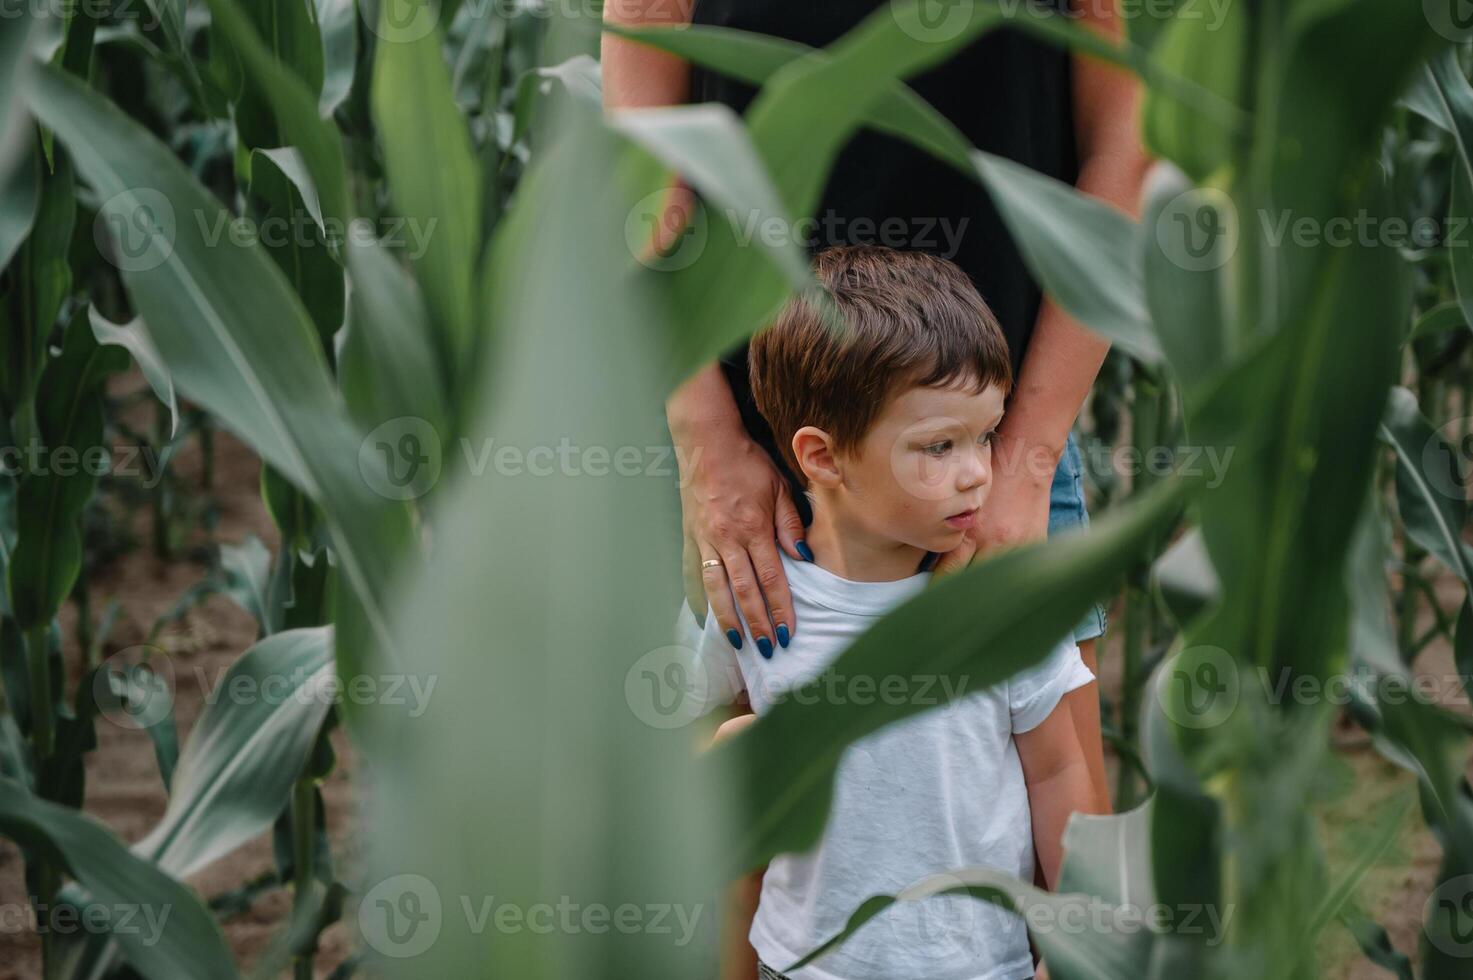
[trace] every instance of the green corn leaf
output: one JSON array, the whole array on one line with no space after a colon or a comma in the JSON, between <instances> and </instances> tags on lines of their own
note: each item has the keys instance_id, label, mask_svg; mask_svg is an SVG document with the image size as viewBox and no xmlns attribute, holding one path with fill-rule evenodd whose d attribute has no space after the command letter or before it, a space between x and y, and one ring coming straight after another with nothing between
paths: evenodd
<instances>
[{"instance_id":1,"label":"green corn leaf","mask_svg":"<svg viewBox=\"0 0 1473 980\"><path fill-rule=\"evenodd\" d=\"M786 228L792 226L777 191L738 117L727 107L715 104L646 110L625 110L610 114L609 125L680 174L712 206L722 208L729 223L755 229L770 220L781 221ZM808 259L802 248L788 236L775 245L758 233L753 242L770 253L770 261L781 270L791 288L799 291L813 284ZM635 250L654 230L647 225L644 235L631 236L630 247ZM650 219L659 217L652 207L643 215Z\"/></svg>"},{"instance_id":2,"label":"green corn leaf","mask_svg":"<svg viewBox=\"0 0 1473 980\"><path fill-rule=\"evenodd\" d=\"M758 87L789 63L816 50L798 42L730 28L702 25L674 28L643 28L606 24L607 32L644 42ZM890 83L866 112L865 123L880 132L912 140L966 174L974 174L968 156L969 146L954 125L906 84L898 81Z\"/></svg>"},{"instance_id":3,"label":"green corn leaf","mask_svg":"<svg viewBox=\"0 0 1473 980\"><path fill-rule=\"evenodd\" d=\"M259 538L249 534L240 545L220 544L220 591L256 619L261 636L274 632L273 607L270 596L271 570L271 554Z\"/></svg>"},{"instance_id":4,"label":"green corn leaf","mask_svg":"<svg viewBox=\"0 0 1473 980\"><path fill-rule=\"evenodd\" d=\"M173 876L185 878L270 828L288 797L293 783L305 765L332 700L327 682L332 679L332 631L326 627L279 632L256 644L231 665L210 693L212 698L192 730L175 772L169 806L160 822L133 849Z\"/></svg>"},{"instance_id":5,"label":"green corn leaf","mask_svg":"<svg viewBox=\"0 0 1473 980\"><path fill-rule=\"evenodd\" d=\"M1011 20L1052 40L1094 52L1101 40L1034 8L1012 19L1000 9L982 7L958 36L936 44L920 43L903 29L914 12L907 7L876 15L830 48L818 51L741 32L701 28L616 30L708 63L753 83L771 82L747 116L752 135L793 214L802 214L817 201L828 163L861 122L912 141L985 183L1033 271L1049 294L1075 317L1151 364L1162 360L1142 302L1133 223L1113 208L1000 158L973 151L955 128L898 80L954 50L951 46ZM714 334L688 332L697 349L679 356L684 371L708 360L760 324L785 295L776 270L753 254L725 223L709 222L709 239L681 247L698 258L668 273L677 308L699 307L682 318L688 322L733 325ZM751 271L738 275L730 271L738 261ZM727 270L718 281L709 281L718 269Z\"/></svg>"},{"instance_id":6,"label":"green corn leaf","mask_svg":"<svg viewBox=\"0 0 1473 980\"><path fill-rule=\"evenodd\" d=\"M94 306L88 312L91 327L98 344L121 347L130 354L158 399L170 410L170 437L176 436L179 426L179 413L173 381L142 319L137 317L125 324L115 324L105 318Z\"/></svg>"},{"instance_id":7,"label":"green corn leaf","mask_svg":"<svg viewBox=\"0 0 1473 980\"><path fill-rule=\"evenodd\" d=\"M1447 892L1433 891L1433 898L1446 897L1446 901L1429 901L1422 942L1422 976L1436 980L1452 980L1466 969L1465 957L1456 955L1473 924L1456 884L1473 874L1473 799L1465 773L1467 734L1460 719L1416 695L1412 676L1398 656L1388 613L1386 529L1373 499L1355 528L1353 560L1344 573L1356 607L1351 649L1354 664L1376 680L1372 692L1388 691L1392 696L1374 699L1360 715L1373 733L1373 745L1390 762L1412 773L1418 781L1422 815L1444 851L1437 883L1453 883ZM1374 933L1362 930L1364 940L1376 940Z\"/></svg>"},{"instance_id":8,"label":"green corn leaf","mask_svg":"<svg viewBox=\"0 0 1473 980\"><path fill-rule=\"evenodd\" d=\"M43 801L10 779L0 777L0 832L27 848L44 854L73 875L89 895L89 904L117 916L107 934L119 945L129 964L143 976L201 978L205 980L233 980L238 976L220 928L211 914L191 891L151 863L131 853L111 831L73 809ZM140 923L157 925L155 929L141 928Z\"/></svg>"},{"instance_id":9,"label":"green corn leaf","mask_svg":"<svg viewBox=\"0 0 1473 980\"><path fill-rule=\"evenodd\" d=\"M383 768L376 770L371 881L381 886L359 918L370 931L371 968L391 976L460 975L466 968L519 978L688 977L705 973L703 946L712 936L705 887L725 816L692 779L688 740L651 724L628 679L668 653L669 620L679 598L677 518L668 476L628 476L582 455L542 476L496 463L495 448L668 446L660 413L665 337L657 293L608 257L623 250L628 207L659 182L647 165L633 181L634 150L618 156L620 145L582 102L561 102L578 122L555 133L496 231L496 289L488 291L488 311L498 338L496 377L465 424L465 437L478 452L495 444L484 473L468 467L437 498L436 558L421 575L405 580L396 622L417 653L416 668L445 679L419 718L376 715L369 743ZM493 879L498 902L525 904L564 894L589 905L653 900L687 912L701 905L697 941L671 942L630 934L493 934L447 913L433 942L411 959L402 928L386 921L382 910L409 893L451 910L461 894L482 894ZM426 807L441 815L436 834L419 833Z\"/></svg>"},{"instance_id":10,"label":"green corn leaf","mask_svg":"<svg viewBox=\"0 0 1473 980\"><path fill-rule=\"evenodd\" d=\"M1422 87L1442 126L1452 135L1454 150L1448 217L1449 228L1466 227L1473 218L1473 90L1458 61L1456 51L1450 48L1428 62L1422 73L1425 83ZM1463 236L1450 236L1446 246L1457 296L1466 321L1473 324L1473 249Z\"/></svg>"},{"instance_id":11,"label":"green corn leaf","mask_svg":"<svg viewBox=\"0 0 1473 980\"><path fill-rule=\"evenodd\" d=\"M1416 980L1411 960L1394 946L1385 928L1363 916L1351 914L1342 914L1339 919L1355 940L1360 949L1372 962L1395 975L1400 980Z\"/></svg>"},{"instance_id":12,"label":"green corn leaf","mask_svg":"<svg viewBox=\"0 0 1473 980\"><path fill-rule=\"evenodd\" d=\"M463 374L479 349L481 322L474 312L473 274L481 251L481 177L465 123L455 103L439 31L411 31L396 37L395 25L405 23L413 6L410 0L383 0L379 35L387 40L376 48L372 94L374 116L383 145L390 196L400 217L417 223L429 235L422 255L412 257L433 325L444 377L452 390L459 390Z\"/></svg>"},{"instance_id":13,"label":"green corn leaf","mask_svg":"<svg viewBox=\"0 0 1473 980\"><path fill-rule=\"evenodd\" d=\"M353 85L357 56L357 32L358 16L356 0L315 0L315 11L322 38L323 52L323 77L319 99L319 111L323 118L331 118L336 109L346 100Z\"/></svg>"},{"instance_id":14,"label":"green corn leaf","mask_svg":"<svg viewBox=\"0 0 1473 980\"><path fill-rule=\"evenodd\" d=\"M0 185L0 269L4 269L30 234L39 208L41 189L39 150L28 147L23 151L16 153L17 164L0 172L3 181Z\"/></svg>"},{"instance_id":15,"label":"green corn leaf","mask_svg":"<svg viewBox=\"0 0 1473 980\"><path fill-rule=\"evenodd\" d=\"M1152 566L1152 582L1161 603L1181 626L1189 623L1222 599L1221 585L1199 530L1194 528L1185 533L1163 551Z\"/></svg>"},{"instance_id":16,"label":"green corn leaf","mask_svg":"<svg viewBox=\"0 0 1473 980\"><path fill-rule=\"evenodd\" d=\"M1434 555L1467 585L1473 589L1473 552L1463 540L1462 532L1468 518L1464 484L1454 450L1421 414L1414 394L1405 388L1397 387L1391 393L1381 431L1383 439L1391 445L1396 455L1396 481L1398 510L1407 535L1425 550Z\"/></svg>"},{"instance_id":17,"label":"green corn leaf","mask_svg":"<svg viewBox=\"0 0 1473 980\"><path fill-rule=\"evenodd\" d=\"M1231 202L1220 192L1197 189L1182 172L1164 161L1154 166L1146 181L1144 214L1139 237L1145 301L1154 332L1176 377L1190 390L1238 359L1231 327L1230 288L1225 276L1238 232Z\"/></svg>"},{"instance_id":18,"label":"green corn leaf","mask_svg":"<svg viewBox=\"0 0 1473 980\"><path fill-rule=\"evenodd\" d=\"M277 263L315 325L321 346L332 361L333 338L343 323L345 297L343 267L335 260L323 228L320 201L309 199L301 189L304 182L311 184L297 154L251 152L249 191L254 203L253 214L261 230L260 245Z\"/></svg>"},{"instance_id":19,"label":"green corn leaf","mask_svg":"<svg viewBox=\"0 0 1473 980\"><path fill-rule=\"evenodd\" d=\"M38 435L46 453L37 458L38 470L22 475L18 494L19 536L9 562L8 579L11 608L19 626L26 631L49 623L77 580L82 564L81 514L101 474L99 459L107 459L101 393L104 378L127 364L119 349L99 346L86 319L86 311L80 311L67 330L61 354L50 360L41 376L36 396Z\"/></svg>"},{"instance_id":20,"label":"green corn leaf","mask_svg":"<svg viewBox=\"0 0 1473 980\"><path fill-rule=\"evenodd\" d=\"M1285 19L1270 63L1263 68L1275 81L1260 88L1262 103L1256 110L1262 128L1271 120L1274 131L1255 134L1248 164L1254 200L1240 208L1264 208L1277 218L1291 212L1295 221L1307 219L1323 230L1333 219L1359 214L1364 168L1378 145L1384 120L1424 59L1445 42L1432 28L1427 14L1434 7L1414 4L1383 4L1375 0L1346 0L1338 3L1291 4L1278 13ZM1289 235L1250 274L1265 277L1256 292L1263 307L1242 312L1249 324L1272 334L1280 325L1301 323L1323 298L1322 268L1347 249L1302 245Z\"/></svg>"},{"instance_id":21,"label":"green corn leaf","mask_svg":"<svg viewBox=\"0 0 1473 980\"><path fill-rule=\"evenodd\" d=\"M352 588L360 594L379 642L389 636L381 615L391 573L410 543L408 509L373 489L384 476L375 457L359 452L365 440L352 424L330 376L316 330L276 265L258 248L236 244L227 233L212 243L205 233L229 217L167 149L109 103L68 77L43 69L33 89L33 112L55 131L97 193L122 219L114 228L124 282L180 392L209 409L323 510L341 567Z\"/></svg>"},{"instance_id":22,"label":"green corn leaf","mask_svg":"<svg viewBox=\"0 0 1473 980\"><path fill-rule=\"evenodd\" d=\"M315 106L322 86L324 51L316 19L316 8L312 0L253 0L240 8L265 46L267 54L278 66L299 80ZM234 101L233 114L237 130L245 146L250 148L279 146L291 141L275 109L275 98L267 88L271 82L255 73L244 71L240 94ZM242 58L233 48L226 48L231 57Z\"/></svg>"},{"instance_id":23,"label":"green corn leaf","mask_svg":"<svg viewBox=\"0 0 1473 980\"><path fill-rule=\"evenodd\" d=\"M6 17L0 25L0 85L10 96L0 103L0 186L9 186L13 169L21 164L22 154L32 152L34 133L28 126L29 120L24 96L33 65L30 49L36 27L44 19L37 17Z\"/></svg>"},{"instance_id":24,"label":"green corn leaf","mask_svg":"<svg viewBox=\"0 0 1473 980\"><path fill-rule=\"evenodd\" d=\"M205 0L210 9L212 28L228 41L230 49L238 56L244 72L255 80L263 99L271 106L281 138L299 152L319 195L321 215L344 234L353 215L348 193L342 141L337 129L318 115L316 97L301 77L276 60L234 0Z\"/></svg>"},{"instance_id":25,"label":"green corn leaf","mask_svg":"<svg viewBox=\"0 0 1473 980\"><path fill-rule=\"evenodd\" d=\"M1205 16L1177 17L1167 22L1153 44L1153 60L1167 73L1191 80L1229 105L1237 105L1241 100L1248 34L1253 25L1248 5L1229 2L1212 9L1221 15L1219 23ZM1202 181L1233 160L1236 134L1231 127L1160 89L1147 88L1142 113L1142 131L1148 146L1156 153L1171 160L1194 179Z\"/></svg>"},{"instance_id":26,"label":"green corn leaf","mask_svg":"<svg viewBox=\"0 0 1473 980\"><path fill-rule=\"evenodd\" d=\"M349 317L339 356L339 379L350 410L359 424L372 429L392 419L409 417L422 420L443 439L449 438L447 395L440 380L427 316L415 282L391 254L376 244L350 241L347 254L353 292L349 301Z\"/></svg>"},{"instance_id":27,"label":"green corn leaf","mask_svg":"<svg viewBox=\"0 0 1473 980\"><path fill-rule=\"evenodd\" d=\"M1045 292L1067 312L1148 365L1159 365L1164 357L1145 307L1136 224L1124 213L1057 180L998 156L975 151L973 161L1026 261Z\"/></svg>"},{"instance_id":28,"label":"green corn leaf","mask_svg":"<svg viewBox=\"0 0 1473 980\"><path fill-rule=\"evenodd\" d=\"M1041 659L1060 640L1053 624L1076 621L1175 517L1187 488L1179 481L1165 481L1135 505L1097 522L1089 533L1005 553L938 582L872 627L836 661L833 669L847 677L881 676L893 671L903 654L905 670L946 678L966 677L969 685L982 688L1000 682ZM778 851L803 851L816 840L826 818L835 767L844 749L856 739L924 708L914 704L830 704L807 706L788 700L775 706L741 737L714 748L709 761L712 772L736 771L740 778L738 799L748 801L743 834L734 841L732 874L760 865ZM801 742L805 751L795 754L790 747Z\"/></svg>"},{"instance_id":29,"label":"green corn leaf","mask_svg":"<svg viewBox=\"0 0 1473 980\"><path fill-rule=\"evenodd\" d=\"M1445 333L1449 331L1468 327L1470 322L1464 313L1461 304L1456 301L1449 301L1438 305L1423 313L1415 320L1412 328L1407 337L1407 343Z\"/></svg>"},{"instance_id":30,"label":"green corn leaf","mask_svg":"<svg viewBox=\"0 0 1473 980\"><path fill-rule=\"evenodd\" d=\"M922 901L941 895L966 895L1027 917L1030 921L1059 923L1059 928L1041 928L1030 930L1049 970L1057 980L1137 980L1149 974L1154 935L1138 921L1115 928L1094 929L1093 924L1103 919L1098 902L1088 895L1045 891L988 868L964 868L936 873L893 895L877 895L866 900L849 919L843 930L797 962L782 968L788 974L814 961L822 968L822 955L836 947L866 923L896 903ZM1088 921L1092 928L1082 929L1064 924ZM1099 855L1101 860L1122 855Z\"/></svg>"},{"instance_id":31,"label":"green corn leaf","mask_svg":"<svg viewBox=\"0 0 1473 980\"><path fill-rule=\"evenodd\" d=\"M333 678L332 631L326 627L277 633L250 648L219 677L173 771L169 803L159 823L131 849L133 855L159 874L184 879L270 829L289 799L293 785L308 762L333 700L328 682ZM102 976L117 959L121 947L106 937L89 937L78 957L79 976ZM158 705L149 704L136 717L145 722L162 719ZM80 881L90 902L99 898L85 879Z\"/></svg>"}]
</instances>

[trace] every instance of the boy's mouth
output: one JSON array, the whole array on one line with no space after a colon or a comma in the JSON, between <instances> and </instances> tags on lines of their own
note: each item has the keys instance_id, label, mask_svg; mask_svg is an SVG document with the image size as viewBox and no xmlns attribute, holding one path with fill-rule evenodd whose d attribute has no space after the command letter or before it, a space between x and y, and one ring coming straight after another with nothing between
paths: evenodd
<instances>
[{"instance_id":1,"label":"boy's mouth","mask_svg":"<svg viewBox=\"0 0 1473 980\"><path fill-rule=\"evenodd\" d=\"M970 528L974 525L978 510L974 508L945 517L945 521L952 529L963 530Z\"/></svg>"}]
</instances>

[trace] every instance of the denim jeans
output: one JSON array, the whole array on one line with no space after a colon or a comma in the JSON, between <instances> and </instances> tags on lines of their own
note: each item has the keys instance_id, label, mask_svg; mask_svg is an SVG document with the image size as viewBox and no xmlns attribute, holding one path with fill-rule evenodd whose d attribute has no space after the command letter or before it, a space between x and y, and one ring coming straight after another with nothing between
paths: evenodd
<instances>
[{"instance_id":1,"label":"denim jeans","mask_svg":"<svg viewBox=\"0 0 1473 980\"><path fill-rule=\"evenodd\" d=\"M1082 459L1075 435L1071 432L1066 443L1066 447L1055 472L1051 490L1048 532L1050 536L1077 528L1088 528L1089 520L1084 497ZM1107 623L1105 611L1101 604L1095 603L1075 627L1074 636L1076 643L1098 637L1104 633Z\"/></svg>"}]
</instances>

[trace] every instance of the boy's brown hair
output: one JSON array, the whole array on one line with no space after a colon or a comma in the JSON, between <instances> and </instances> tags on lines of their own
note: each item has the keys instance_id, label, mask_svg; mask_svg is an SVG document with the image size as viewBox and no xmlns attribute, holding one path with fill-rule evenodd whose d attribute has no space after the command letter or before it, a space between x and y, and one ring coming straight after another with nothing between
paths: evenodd
<instances>
[{"instance_id":1,"label":"boy's brown hair","mask_svg":"<svg viewBox=\"0 0 1473 980\"><path fill-rule=\"evenodd\" d=\"M832 435L839 451L855 448L893 395L908 387L942 387L961 380L972 381L978 391L995 384L1009 394L1013 383L1009 349L997 320L966 273L950 261L923 252L859 245L829 248L816 254L812 267L818 284L833 300L850 328L840 333L825 323L816 305L801 295L788 302L771 324L751 340L749 359L750 382L756 405L773 430L784 459L804 487L808 482L792 451L792 437L799 428L813 424Z\"/></svg>"}]
</instances>

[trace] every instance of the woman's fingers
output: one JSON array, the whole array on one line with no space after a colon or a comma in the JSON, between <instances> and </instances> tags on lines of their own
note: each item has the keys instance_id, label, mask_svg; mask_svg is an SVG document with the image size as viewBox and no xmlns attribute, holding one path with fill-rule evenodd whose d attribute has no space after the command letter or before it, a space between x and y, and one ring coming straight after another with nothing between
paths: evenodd
<instances>
[{"instance_id":1,"label":"woman's fingers","mask_svg":"<svg viewBox=\"0 0 1473 980\"><path fill-rule=\"evenodd\" d=\"M683 538L682 574L684 590L689 607L699 623L703 624L707 612L708 604L700 567L701 555L696 540L688 534Z\"/></svg>"},{"instance_id":2,"label":"woman's fingers","mask_svg":"<svg viewBox=\"0 0 1473 980\"><path fill-rule=\"evenodd\" d=\"M700 565L699 570L700 578L712 612L725 636L734 649L741 650L743 645L743 633L740 619L737 614L724 564L715 550L704 542L699 542Z\"/></svg>"},{"instance_id":3,"label":"woman's fingers","mask_svg":"<svg viewBox=\"0 0 1473 980\"><path fill-rule=\"evenodd\" d=\"M770 658L774 647L775 630L769 617L761 587L748 552L737 544L722 552L721 557L725 565L725 577L762 656Z\"/></svg>"},{"instance_id":4,"label":"woman's fingers","mask_svg":"<svg viewBox=\"0 0 1473 980\"><path fill-rule=\"evenodd\" d=\"M755 542L749 553L760 589L774 628L772 635L780 647L786 648L796 626L792 598L776 545L772 542Z\"/></svg>"},{"instance_id":5,"label":"woman's fingers","mask_svg":"<svg viewBox=\"0 0 1473 980\"><path fill-rule=\"evenodd\" d=\"M976 555L979 547L970 535L965 535L958 547L941 555L933 567L934 576L940 576L963 569L968 566Z\"/></svg>"},{"instance_id":6,"label":"woman's fingers","mask_svg":"<svg viewBox=\"0 0 1473 980\"><path fill-rule=\"evenodd\" d=\"M805 528L785 481L780 481L774 513L776 537L783 549L791 557L798 560L812 561L812 554L804 540Z\"/></svg>"}]
</instances>

